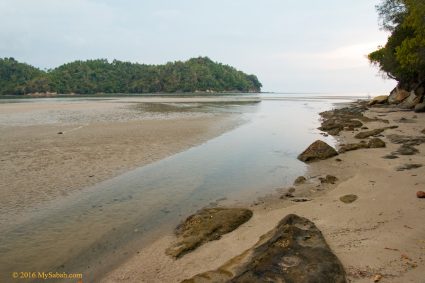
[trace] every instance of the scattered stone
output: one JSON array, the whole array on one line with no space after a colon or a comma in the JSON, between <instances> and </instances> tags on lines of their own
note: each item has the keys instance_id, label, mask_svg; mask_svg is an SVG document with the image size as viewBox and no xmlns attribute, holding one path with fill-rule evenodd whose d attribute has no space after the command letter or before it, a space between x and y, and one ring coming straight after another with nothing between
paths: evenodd
<instances>
[{"instance_id":1,"label":"scattered stone","mask_svg":"<svg viewBox=\"0 0 425 283\"><path fill-rule=\"evenodd\" d=\"M319 179L322 184L335 184L335 183L338 179L337 177L330 175L326 175L326 177L325 178L321 177Z\"/></svg>"},{"instance_id":2,"label":"scattered stone","mask_svg":"<svg viewBox=\"0 0 425 283\"><path fill-rule=\"evenodd\" d=\"M425 129L424 129L420 132L423 134L425 134Z\"/></svg>"},{"instance_id":3,"label":"scattered stone","mask_svg":"<svg viewBox=\"0 0 425 283\"><path fill-rule=\"evenodd\" d=\"M416 121L412 119L408 119L404 117L403 117L398 120L396 120L396 122L403 123L416 123Z\"/></svg>"},{"instance_id":4,"label":"scattered stone","mask_svg":"<svg viewBox=\"0 0 425 283\"><path fill-rule=\"evenodd\" d=\"M335 161L340 162L342 162L342 159L338 158L336 158Z\"/></svg>"},{"instance_id":5,"label":"scattered stone","mask_svg":"<svg viewBox=\"0 0 425 283\"><path fill-rule=\"evenodd\" d=\"M417 197L418 198L425 198L425 192L423 191L419 191L416 193Z\"/></svg>"},{"instance_id":6,"label":"scattered stone","mask_svg":"<svg viewBox=\"0 0 425 283\"><path fill-rule=\"evenodd\" d=\"M285 194L285 197L289 198L293 198L294 196L294 195L288 192L288 193Z\"/></svg>"},{"instance_id":7,"label":"scattered stone","mask_svg":"<svg viewBox=\"0 0 425 283\"><path fill-rule=\"evenodd\" d=\"M388 96L386 95L382 95L380 96L375 97L367 104L370 106L377 104L385 104L388 100Z\"/></svg>"},{"instance_id":8,"label":"scattered stone","mask_svg":"<svg viewBox=\"0 0 425 283\"><path fill-rule=\"evenodd\" d=\"M289 188L288 192L290 193L294 193L295 192L295 188L291 187L292 188Z\"/></svg>"},{"instance_id":9,"label":"scattered stone","mask_svg":"<svg viewBox=\"0 0 425 283\"><path fill-rule=\"evenodd\" d=\"M396 171L402 171L415 169L419 168L423 166L422 164L403 164L405 165L398 166L396 169Z\"/></svg>"},{"instance_id":10,"label":"scattered stone","mask_svg":"<svg viewBox=\"0 0 425 283\"><path fill-rule=\"evenodd\" d=\"M291 214L280 221L276 227L261 237L259 241L250 249L240 255L233 258L215 270L202 273L183 281L186 283L213 283L235 282L233 283L252 282L290 282L305 283L312 282L323 283L327 282L340 283L347 283L344 269L338 258L333 254L319 229L310 220Z\"/></svg>"},{"instance_id":11,"label":"scattered stone","mask_svg":"<svg viewBox=\"0 0 425 283\"><path fill-rule=\"evenodd\" d=\"M386 155L381 158L388 159L395 159L400 158L396 155L391 154L387 155Z\"/></svg>"},{"instance_id":12,"label":"scattered stone","mask_svg":"<svg viewBox=\"0 0 425 283\"><path fill-rule=\"evenodd\" d=\"M56 134L63 134L63 132L61 131Z\"/></svg>"},{"instance_id":13,"label":"scattered stone","mask_svg":"<svg viewBox=\"0 0 425 283\"><path fill-rule=\"evenodd\" d=\"M425 103L420 103L416 105L414 109L414 112L418 113L422 113L425 112Z\"/></svg>"},{"instance_id":14,"label":"scattered stone","mask_svg":"<svg viewBox=\"0 0 425 283\"><path fill-rule=\"evenodd\" d=\"M380 281L381 279L382 281L383 276L379 274L375 274L377 275L374 275L373 279L373 283L374 281L375 283Z\"/></svg>"},{"instance_id":15,"label":"scattered stone","mask_svg":"<svg viewBox=\"0 0 425 283\"><path fill-rule=\"evenodd\" d=\"M358 139L364 139L368 137L377 135L381 133L386 129L383 128L379 128L381 129L376 129L368 131L357 133L354 137Z\"/></svg>"},{"instance_id":16,"label":"scattered stone","mask_svg":"<svg viewBox=\"0 0 425 283\"><path fill-rule=\"evenodd\" d=\"M294 185L298 185L303 184L306 182L306 178L303 176L299 176L299 178L298 176L294 182Z\"/></svg>"},{"instance_id":17,"label":"scattered stone","mask_svg":"<svg viewBox=\"0 0 425 283\"><path fill-rule=\"evenodd\" d=\"M405 136L393 134L392 135L388 135L386 136L392 143L397 144L403 144L413 146L419 145L425 143L425 137L421 136L411 137L413 136Z\"/></svg>"},{"instance_id":18,"label":"scattered stone","mask_svg":"<svg viewBox=\"0 0 425 283\"><path fill-rule=\"evenodd\" d=\"M351 203L357 200L358 199L357 195L351 194L347 194L349 195L345 195L341 197L340 196L340 201L341 201L347 204Z\"/></svg>"},{"instance_id":19,"label":"scattered stone","mask_svg":"<svg viewBox=\"0 0 425 283\"><path fill-rule=\"evenodd\" d=\"M302 153L298 156L298 159L304 162L312 162L314 161L327 159L334 156L338 155L337 151L326 143L320 140L318 140L313 143Z\"/></svg>"},{"instance_id":20,"label":"scattered stone","mask_svg":"<svg viewBox=\"0 0 425 283\"><path fill-rule=\"evenodd\" d=\"M205 208L190 216L176 228L175 233L178 240L166 249L166 254L176 258L178 258L207 242L220 239L222 235L231 232L250 219L253 214L251 210L239 208Z\"/></svg>"},{"instance_id":21,"label":"scattered stone","mask_svg":"<svg viewBox=\"0 0 425 283\"><path fill-rule=\"evenodd\" d=\"M368 148L368 144L365 142L361 142L359 143L345 144L341 145L340 149L337 151L340 153L344 153L348 151L358 150L359 149Z\"/></svg>"},{"instance_id":22,"label":"scattered stone","mask_svg":"<svg viewBox=\"0 0 425 283\"><path fill-rule=\"evenodd\" d=\"M378 138L371 138L373 139L369 140L368 145L369 148L382 148L386 147L386 145L384 141Z\"/></svg>"},{"instance_id":23,"label":"scattered stone","mask_svg":"<svg viewBox=\"0 0 425 283\"><path fill-rule=\"evenodd\" d=\"M304 202L311 201L311 199L305 198L294 198L296 199L292 199L291 201L296 202Z\"/></svg>"},{"instance_id":24,"label":"scattered stone","mask_svg":"<svg viewBox=\"0 0 425 283\"><path fill-rule=\"evenodd\" d=\"M406 144L402 144L397 151L396 151L392 154L409 155L413 155L419 152L417 149L410 145Z\"/></svg>"},{"instance_id":25,"label":"scattered stone","mask_svg":"<svg viewBox=\"0 0 425 283\"><path fill-rule=\"evenodd\" d=\"M367 127L365 126L360 128L363 130L366 130L370 128Z\"/></svg>"}]
</instances>

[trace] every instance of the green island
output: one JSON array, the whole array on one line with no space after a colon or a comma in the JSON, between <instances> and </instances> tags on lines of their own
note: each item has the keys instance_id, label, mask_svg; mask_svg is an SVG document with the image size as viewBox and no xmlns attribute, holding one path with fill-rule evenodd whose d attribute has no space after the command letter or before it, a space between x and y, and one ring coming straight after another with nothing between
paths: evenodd
<instances>
[{"instance_id":1,"label":"green island","mask_svg":"<svg viewBox=\"0 0 425 283\"><path fill-rule=\"evenodd\" d=\"M44 71L28 64L19 62L13 58L6 58L0 59L0 95L51 94L87 94L110 93L161 93L206 92L260 92L262 85L255 75L249 75L230 66L212 61L207 57L200 57L182 61L170 62L163 65L150 65L114 60L110 62L104 59L71 62L50 70Z\"/></svg>"}]
</instances>

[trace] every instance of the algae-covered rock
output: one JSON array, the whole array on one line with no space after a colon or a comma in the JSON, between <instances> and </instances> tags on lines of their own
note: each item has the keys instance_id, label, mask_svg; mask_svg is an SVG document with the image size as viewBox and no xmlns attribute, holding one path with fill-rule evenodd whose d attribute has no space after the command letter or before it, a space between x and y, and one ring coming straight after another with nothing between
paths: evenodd
<instances>
[{"instance_id":1,"label":"algae-covered rock","mask_svg":"<svg viewBox=\"0 0 425 283\"><path fill-rule=\"evenodd\" d=\"M351 194L347 194L349 195L345 195L341 197L340 198L341 201L348 204L349 203L351 203L357 200L357 195Z\"/></svg>"},{"instance_id":2,"label":"algae-covered rock","mask_svg":"<svg viewBox=\"0 0 425 283\"><path fill-rule=\"evenodd\" d=\"M233 258L219 268L215 270L199 274L182 282L189 283L212 282L216 283L233 282L289 282L306 283L310 282L321 283L342 283L347 282L344 269L338 258L333 254L320 231L312 222L307 219L293 214L285 216L274 229L263 235L255 245L240 255Z\"/></svg>"},{"instance_id":3,"label":"algae-covered rock","mask_svg":"<svg viewBox=\"0 0 425 283\"><path fill-rule=\"evenodd\" d=\"M378 138L371 138L373 139L369 140L368 145L369 148L382 148L386 147L386 145L384 141Z\"/></svg>"},{"instance_id":4,"label":"algae-covered rock","mask_svg":"<svg viewBox=\"0 0 425 283\"><path fill-rule=\"evenodd\" d=\"M386 128L380 128L378 129L377 129L361 132L355 135L354 137L358 139L364 139L368 137L377 135L385 131Z\"/></svg>"},{"instance_id":5,"label":"algae-covered rock","mask_svg":"<svg viewBox=\"0 0 425 283\"><path fill-rule=\"evenodd\" d=\"M387 102L388 100L388 96L386 95L383 95L375 97L367 104L371 106L377 104L383 104Z\"/></svg>"},{"instance_id":6,"label":"algae-covered rock","mask_svg":"<svg viewBox=\"0 0 425 283\"><path fill-rule=\"evenodd\" d=\"M239 208L205 208L190 216L176 228L175 233L177 237L177 241L170 247L166 249L166 254L176 258L180 257L207 242L219 239L224 234L231 232L250 219L253 214L251 210Z\"/></svg>"},{"instance_id":7,"label":"algae-covered rock","mask_svg":"<svg viewBox=\"0 0 425 283\"><path fill-rule=\"evenodd\" d=\"M314 161L327 159L334 156L338 155L338 153L334 148L330 146L326 143L320 140L317 140L309 146L305 151L298 156L298 159L304 162L312 162Z\"/></svg>"}]
</instances>

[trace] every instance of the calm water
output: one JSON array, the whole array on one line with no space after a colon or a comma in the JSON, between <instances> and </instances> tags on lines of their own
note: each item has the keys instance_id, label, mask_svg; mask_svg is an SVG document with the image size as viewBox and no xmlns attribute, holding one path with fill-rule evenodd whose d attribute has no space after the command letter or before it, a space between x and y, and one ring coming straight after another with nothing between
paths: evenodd
<instances>
[{"instance_id":1,"label":"calm water","mask_svg":"<svg viewBox=\"0 0 425 283\"><path fill-rule=\"evenodd\" d=\"M319 125L319 112L331 108L333 103L347 101L352 98L308 97L298 98L275 95L262 95L259 102L239 103L237 96L234 103L196 103L138 104L139 111L205 111L238 113L247 122L235 129L205 143L160 161L141 167L76 194L37 209L29 221L0 226L0 275L7 280L11 271L35 271L84 272L85 281L89 281L133 254L160 234L169 233L181 219L216 200L225 198L228 204L243 204L270 193L276 189L291 185L296 177L305 173L307 169L306 165L296 159L297 155L316 139L322 139L333 145L335 141L331 138L324 138L316 129Z\"/></svg>"}]
</instances>

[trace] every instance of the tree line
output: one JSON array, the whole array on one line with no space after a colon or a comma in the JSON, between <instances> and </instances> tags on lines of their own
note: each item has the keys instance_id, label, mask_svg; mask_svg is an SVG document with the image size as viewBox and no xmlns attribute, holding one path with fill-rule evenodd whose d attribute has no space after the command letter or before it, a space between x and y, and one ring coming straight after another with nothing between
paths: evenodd
<instances>
[{"instance_id":1,"label":"tree line","mask_svg":"<svg viewBox=\"0 0 425 283\"><path fill-rule=\"evenodd\" d=\"M425 83L425 0L382 0L377 9L380 19L382 28L390 33L387 43L368 55L370 61L374 64L378 66L383 73L399 82L399 87L410 91Z\"/></svg>"},{"instance_id":2,"label":"tree line","mask_svg":"<svg viewBox=\"0 0 425 283\"><path fill-rule=\"evenodd\" d=\"M21 63L13 58L0 58L0 95L16 95L52 92L62 94L128 93L166 93L203 91L222 92L230 91L241 92L259 92L262 86L258 79L255 75L249 75L230 66L214 62L207 57L199 57L183 61L170 62L164 65L150 65L114 60L110 62L104 59L71 62L50 70L44 71L25 63Z\"/></svg>"}]
</instances>

